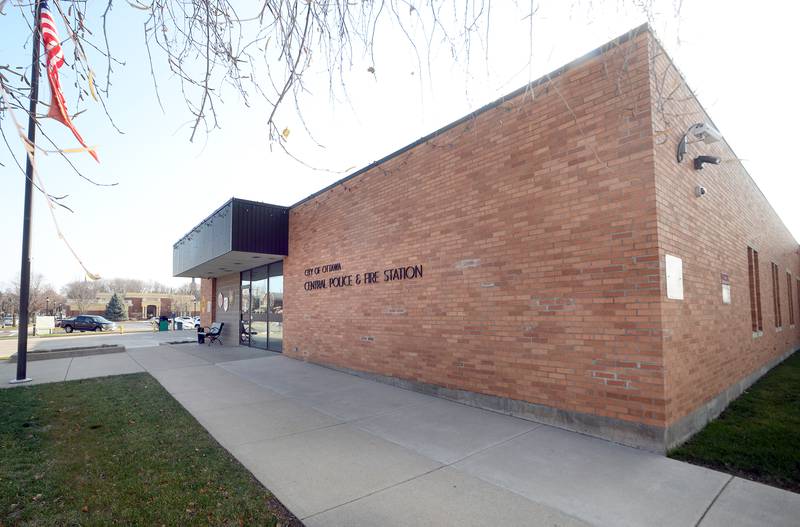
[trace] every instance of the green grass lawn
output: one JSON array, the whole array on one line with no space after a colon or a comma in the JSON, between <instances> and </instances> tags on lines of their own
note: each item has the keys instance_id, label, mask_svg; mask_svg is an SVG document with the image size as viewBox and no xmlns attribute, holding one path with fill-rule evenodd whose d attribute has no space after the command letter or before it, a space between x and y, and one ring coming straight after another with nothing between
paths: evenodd
<instances>
[{"instance_id":1,"label":"green grass lawn","mask_svg":"<svg viewBox=\"0 0 800 527\"><path fill-rule=\"evenodd\" d=\"M259 482L209 435L148 373L0 390L0 526L127 525L179 526L190 525L302 525Z\"/></svg>"},{"instance_id":2,"label":"green grass lawn","mask_svg":"<svg viewBox=\"0 0 800 527\"><path fill-rule=\"evenodd\" d=\"M800 493L800 351L769 372L730 405L722 414L686 443L669 453L670 457L713 468L739 476Z\"/></svg>"}]
</instances>

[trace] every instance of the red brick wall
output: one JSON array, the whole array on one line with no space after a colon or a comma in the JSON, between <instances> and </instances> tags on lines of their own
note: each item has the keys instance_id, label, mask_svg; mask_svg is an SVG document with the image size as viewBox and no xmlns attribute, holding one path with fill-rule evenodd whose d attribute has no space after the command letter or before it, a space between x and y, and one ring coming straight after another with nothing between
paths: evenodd
<instances>
[{"instance_id":1,"label":"red brick wall","mask_svg":"<svg viewBox=\"0 0 800 527\"><path fill-rule=\"evenodd\" d=\"M200 279L200 300L199 307L200 311L201 325L208 328L215 320L216 306L216 280L212 278L210 279Z\"/></svg>"},{"instance_id":2,"label":"red brick wall","mask_svg":"<svg viewBox=\"0 0 800 527\"><path fill-rule=\"evenodd\" d=\"M689 145L686 159L679 166L675 159L676 145L690 125L710 120L658 44L653 40L653 116L656 133L655 154L658 213L659 257L663 265L665 253L683 258L685 300L668 300L664 292L661 306L663 321L667 395L667 422L673 424L745 377L789 351L800 347L800 327L789 325L786 272L800 277L800 256L797 243L726 143ZM748 276L748 245L758 251L763 330L763 335L753 337ZM771 262L778 264L783 328L779 332L775 329L771 277ZM693 170L692 161L696 155L714 155L722 158L722 164ZM721 273L729 275L731 287L731 304L722 304ZM695 197L696 185L706 186L708 193L702 198Z\"/></svg>"},{"instance_id":3,"label":"red brick wall","mask_svg":"<svg viewBox=\"0 0 800 527\"><path fill-rule=\"evenodd\" d=\"M290 217L290 255L285 261L285 353L296 358L416 381L662 427L665 423L659 271L647 35L642 34L600 56L590 57L532 90L485 112L292 209ZM424 275L419 279L305 292L305 269L341 261L342 272L322 274L318 278L375 271L406 265L423 265Z\"/></svg>"},{"instance_id":4,"label":"red brick wall","mask_svg":"<svg viewBox=\"0 0 800 527\"><path fill-rule=\"evenodd\" d=\"M127 299L126 297L125 302L130 301L132 305L128 306L128 313L129 319L134 320L138 320L142 318L142 298L133 298Z\"/></svg>"}]
</instances>

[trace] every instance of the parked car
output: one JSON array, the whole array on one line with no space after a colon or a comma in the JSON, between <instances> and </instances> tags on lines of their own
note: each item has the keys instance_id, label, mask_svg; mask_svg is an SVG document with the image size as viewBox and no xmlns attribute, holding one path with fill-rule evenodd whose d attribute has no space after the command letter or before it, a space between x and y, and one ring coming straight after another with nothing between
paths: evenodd
<instances>
[{"instance_id":1,"label":"parked car","mask_svg":"<svg viewBox=\"0 0 800 527\"><path fill-rule=\"evenodd\" d=\"M199 316L195 316L194 319L194 325L195 329L199 328L201 323L200 321L200 317Z\"/></svg>"},{"instance_id":2,"label":"parked car","mask_svg":"<svg viewBox=\"0 0 800 527\"><path fill-rule=\"evenodd\" d=\"M84 331L114 331L117 327L115 323L106 319L102 316L90 315L80 315L70 318L66 318L61 321L60 326L64 329L66 333L71 333L74 331L86 332Z\"/></svg>"},{"instance_id":3,"label":"parked car","mask_svg":"<svg viewBox=\"0 0 800 527\"><path fill-rule=\"evenodd\" d=\"M12 316L5 316L3 319L3 325L8 326L12 326L14 322Z\"/></svg>"},{"instance_id":4,"label":"parked car","mask_svg":"<svg viewBox=\"0 0 800 527\"><path fill-rule=\"evenodd\" d=\"M184 316L177 316L174 320L175 324L179 322L183 324L183 329L189 329L196 328L195 322L192 317Z\"/></svg>"}]
</instances>

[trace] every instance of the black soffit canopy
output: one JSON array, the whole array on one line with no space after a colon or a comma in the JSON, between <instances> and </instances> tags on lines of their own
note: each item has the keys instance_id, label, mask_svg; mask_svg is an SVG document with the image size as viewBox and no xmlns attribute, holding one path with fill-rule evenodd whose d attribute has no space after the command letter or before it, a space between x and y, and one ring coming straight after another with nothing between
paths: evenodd
<instances>
[{"instance_id":1,"label":"black soffit canopy","mask_svg":"<svg viewBox=\"0 0 800 527\"><path fill-rule=\"evenodd\" d=\"M288 254L288 224L289 208L236 198L232 198L173 245L173 277L218 277L280 260Z\"/></svg>"}]
</instances>

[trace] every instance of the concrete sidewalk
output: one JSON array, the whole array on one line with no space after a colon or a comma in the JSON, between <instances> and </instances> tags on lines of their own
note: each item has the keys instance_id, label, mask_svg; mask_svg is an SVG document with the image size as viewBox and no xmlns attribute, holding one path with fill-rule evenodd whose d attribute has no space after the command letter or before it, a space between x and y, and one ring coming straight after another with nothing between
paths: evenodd
<instances>
[{"instance_id":1,"label":"concrete sidewalk","mask_svg":"<svg viewBox=\"0 0 800 527\"><path fill-rule=\"evenodd\" d=\"M213 349L195 344L134 349L124 353L29 363L29 371L37 383L147 370L296 515L308 526L400 525L417 526L549 525L648 526L797 526L800 521L800 495L579 434L434 398L268 353L238 347ZM14 364L0 364L0 380L13 378Z\"/></svg>"}]
</instances>

